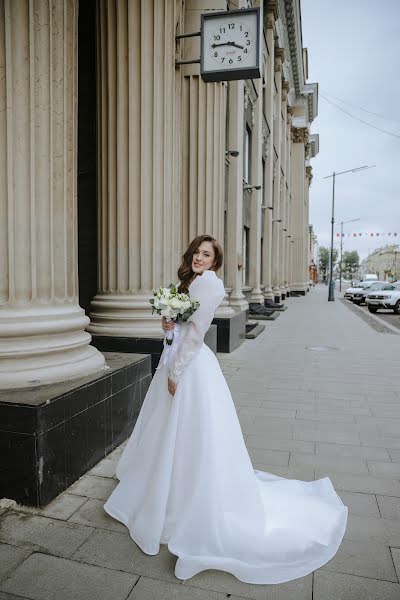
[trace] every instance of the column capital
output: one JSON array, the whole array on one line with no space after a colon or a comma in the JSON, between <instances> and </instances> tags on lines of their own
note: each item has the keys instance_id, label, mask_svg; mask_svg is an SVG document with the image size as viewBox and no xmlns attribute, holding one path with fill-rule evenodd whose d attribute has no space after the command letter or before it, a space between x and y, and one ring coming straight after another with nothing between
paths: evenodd
<instances>
[{"instance_id":1,"label":"column capital","mask_svg":"<svg viewBox=\"0 0 400 600\"><path fill-rule=\"evenodd\" d=\"M306 178L307 176L309 186L310 186L312 181L313 175L312 170L312 166L306 166Z\"/></svg>"},{"instance_id":2,"label":"column capital","mask_svg":"<svg viewBox=\"0 0 400 600\"><path fill-rule=\"evenodd\" d=\"M269 18L273 19L275 21L277 20L279 15L278 12L278 0L269 0L268 2L268 6L266 12L266 17Z\"/></svg>"},{"instance_id":3,"label":"column capital","mask_svg":"<svg viewBox=\"0 0 400 600\"><path fill-rule=\"evenodd\" d=\"M309 133L307 128L305 127L297 128L299 127L292 127L291 131L292 135L292 141L295 143L307 143L309 139Z\"/></svg>"},{"instance_id":4,"label":"column capital","mask_svg":"<svg viewBox=\"0 0 400 600\"><path fill-rule=\"evenodd\" d=\"M281 70L285 55L285 52L283 48L275 48L275 61L274 65L275 67L275 71L279 71Z\"/></svg>"}]
</instances>

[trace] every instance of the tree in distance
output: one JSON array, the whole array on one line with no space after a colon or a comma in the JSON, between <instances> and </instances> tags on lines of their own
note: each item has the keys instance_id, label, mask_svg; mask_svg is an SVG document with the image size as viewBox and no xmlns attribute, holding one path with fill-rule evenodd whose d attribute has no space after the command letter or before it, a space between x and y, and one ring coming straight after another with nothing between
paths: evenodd
<instances>
[{"instance_id":1,"label":"tree in distance","mask_svg":"<svg viewBox=\"0 0 400 600\"><path fill-rule=\"evenodd\" d=\"M359 269L360 261L359 255L357 251L353 250L354 251L344 251L342 258L342 272L348 274L353 275Z\"/></svg>"},{"instance_id":2,"label":"tree in distance","mask_svg":"<svg viewBox=\"0 0 400 600\"><path fill-rule=\"evenodd\" d=\"M324 281L326 280L329 274L330 260L330 249L326 247L321 246L319 249L319 267L321 276ZM335 266L338 257L338 253L337 249L333 249L333 267Z\"/></svg>"}]
</instances>

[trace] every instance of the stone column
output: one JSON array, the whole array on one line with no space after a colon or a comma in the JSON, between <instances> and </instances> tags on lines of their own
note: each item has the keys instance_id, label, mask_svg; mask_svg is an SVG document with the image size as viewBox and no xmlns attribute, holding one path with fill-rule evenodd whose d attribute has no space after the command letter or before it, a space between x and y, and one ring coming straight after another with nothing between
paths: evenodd
<instances>
[{"instance_id":1,"label":"stone column","mask_svg":"<svg viewBox=\"0 0 400 600\"><path fill-rule=\"evenodd\" d=\"M305 275L305 255L307 251L307 238L305 235L306 222L305 211L306 198L305 200L305 144L308 139L308 132L307 128L298 128L292 127L292 179L291 183L292 199L292 240L294 241L293 248L293 279L291 291L297 291L305 294L307 287Z\"/></svg>"},{"instance_id":2,"label":"stone column","mask_svg":"<svg viewBox=\"0 0 400 600\"><path fill-rule=\"evenodd\" d=\"M198 235L207 233L213 236L224 246L225 172L227 83L223 82L206 84L201 79L198 65L187 65L182 68L182 181L182 249L186 248L192 239ZM223 0L189 0L185 5L184 21L186 32L199 31L201 26L201 13L211 9L225 10L226 6ZM200 55L200 38L188 38L179 42L182 58L189 60ZM216 317L226 316L234 313L226 298L216 312ZM224 278L225 264L219 274Z\"/></svg>"},{"instance_id":3,"label":"stone column","mask_svg":"<svg viewBox=\"0 0 400 600\"><path fill-rule=\"evenodd\" d=\"M281 169L282 173L281 182L281 209L280 214L281 222L279 225L279 278L280 282L281 298L285 299L287 291L285 283L286 240L287 230L287 157L288 153L287 140L287 97L289 86L288 81L282 81L282 100L281 109L282 113L281 128L281 144L280 148L281 158Z\"/></svg>"},{"instance_id":4,"label":"stone column","mask_svg":"<svg viewBox=\"0 0 400 600\"><path fill-rule=\"evenodd\" d=\"M286 212L285 227L287 230L285 233L285 245L286 249L285 256L284 276L286 291L288 295L290 291L290 282L289 265L291 249L291 219L290 215L291 211L291 118L292 110L290 106L287 106L287 119L286 142L287 147L286 162Z\"/></svg>"},{"instance_id":5,"label":"stone column","mask_svg":"<svg viewBox=\"0 0 400 600\"><path fill-rule=\"evenodd\" d=\"M272 218L272 283L274 299L278 302L281 298L280 263L280 247L281 211L281 131L282 120L281 116L282 90L282 64L284 56L284 49L275 49L275 85L276 83L275 106L274 131L273 140L274 149L277 155L275 160L274 177L274 190Z\"/></svg>"},{"instance_id":6,"label":"stone column","mask_svg":"<svg viewBox=\"0 0 400 600\"><path fill-rule=\"evenodd\" d=\"M176 281L182 246L181 239L179 160L177 156L177 139L180 126L174 98L179 89L175 73L175 35L178 19L176 3L153 0L99 0L97 30L98 100L98 190L99 288L91 306L89 331L98 335L132 337L161 337L159 318L151 315L149 300L153 288Z\"/></svg>"},{"instance_id":7,"label":"stone column","mask_svg":"<svg viewBox=\"0 0 400 600\"><path fill-rule=\"evenodd\" d=\"M305 216L304 220L305 232L304 234L305 238L305 277L307 285L308 290L310 286L309 282L310 278L309 269L310 262L309 241L310 236L309 227L309 188L311 185L313 175L312 174L312 168L309 164L307 167L306 165L305 190Z\"/></svg>"},{"instance_id":8,"label":"stone column","mask_svg":"<svg viewBox=\"0 0 400 600\"><path fill-rule=\"evenodd\" d=\"M243 266L242 245L242 233L243 225L242 221L243 201L243 157L244 135L243 126L244 104L244 82L240 80L228 83L228 147L234 149L238 149L240 153L238 160L232 161L229 166L228 177L227 227L226 270L226 284L231 290L229 301L231 305L240 310L245 310L249 307L242 290L242 271Z\"/></svg>"},{"instance_id":9,"label":"stone column","mask_svg":"<svg viewBox=\"0 0 400 600\"><path fill-rule=\"evenodd\" d=\"M263 304L264 298L260 288L261 250L261 207L263 190L252 189L251 192L249 253L249 283L252 288L251 297L251 302L259 303ZM262 185L263 177L262 151L263 135L262 79L256 79L254 83L257 95L253 105L254 122L252 132L252 147L251 151L252 161L252 185Z\"/></svg>"},{"instance_id":10,"label":"stone column","mask_svg":"<svg viewBox=\"0 0 400 600\"><path fill-rule=\"evenodd\" d=\"M183 248L187 247L191 240L198 235L206 233L212 235L223 244L224 234L225 155L226 143L226 82L214 83L205 83L201 80L199 65L182 66L182 157L182 234ZM185 5L184 23L186 32L199 31L201 26L201 13L210 10L225 10L227 4L222 0L188 0ZM182 58L189 60L200 56L200 37L181 39Z\"/></svg>"},{"instance_id":11,"label":"stone column","mask_svg":"<svg viewBox=\"0 0 400 600\"><path fill-rule=\"evenodd\" d=\"M90 345L91 336L84 330L89 321L78 303L77 250L77 28L78 3L74 0L0 0L0 388L32 386L76 378L104 368L104 356Z\"/></svg>"},{"instance_id":12,"label":"stone column","mask_svg":"<svg viewBox=\"0 0 400 600\"><path fill-rule=\"evenodd\" d=\"M264 25L265 27L268 56L267 57L264 75L265 81L265 113L268 130L266 129L264 133L266 145L266 156L264 178L263 201L264 208L263 211L264 216L263 221L263 267L261 275L261 283L265 286L263 292L266 299L273 299L274 295L272 291L272 220L273 214L272 210L274 199L274 187L273 183L274 179L274 94L275 86L274 82L275 62L274 31L275 21L277 14L273 12L269 12L266 16Z\"/></svg>"}]
</instances>

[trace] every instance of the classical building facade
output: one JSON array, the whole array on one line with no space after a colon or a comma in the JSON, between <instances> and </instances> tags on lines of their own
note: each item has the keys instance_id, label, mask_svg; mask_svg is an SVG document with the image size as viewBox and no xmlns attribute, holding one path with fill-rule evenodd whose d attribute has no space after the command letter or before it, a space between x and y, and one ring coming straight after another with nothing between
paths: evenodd
<instances>
[{"instance_id":1,"label":"classical building facade","mask_svg":"<svg viewBox=\"0 0 400 600\"><path fill-rule=\"evenodd\" d=\"M125 363L117 368L112 352L151 354L153 371L161 350L160 320L152 316L148 303L152 288L175 280L182 253L191 238L207 232L224 243L225 261L221 274L228 294L218 311L209 343L227 352L243 342L248 302L282 301L292 292L305 294L309 286L308 239L309 187L312 177L310 160L318 151L318 136L310 134L310 126L318 111L318 85L307 83L307 50L302 47L300 0L265 0L262 4L262 78L206 84L201 80L198 64L176 64L200 56L199 38L176 39L177 34L199 31L201 12L226 10L230 3L223 0L0 0L0 390L11 390L28 405L35 389L48 390L47 404L55 405L51 385L69 381L70 390L86 381L106 381L102 402L112 395L106 384L111 371L141 373L141 399L151 374ZM105 447L106 454L127 432L120 430ZM239 7L259 6L258 2L240 0ZM10 395L5 391L0 398L10 405ZM124 400L128 411L132 399ZM37 399L36 410L44 408Z\"/></svg>"}]
</instances>

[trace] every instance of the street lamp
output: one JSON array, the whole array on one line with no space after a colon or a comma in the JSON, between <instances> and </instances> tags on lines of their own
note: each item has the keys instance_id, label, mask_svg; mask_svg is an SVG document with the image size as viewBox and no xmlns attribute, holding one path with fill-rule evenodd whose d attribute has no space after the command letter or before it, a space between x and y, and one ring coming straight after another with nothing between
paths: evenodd
<instances>
[{"instance_id":1,"label":"street lamp","mask_svg":"<svg viewBox=\"0 0 400 600\"><path fill-rule=\"evenodd\" d=\"M332 199L332 207L331 230L331 237L330 260L329 288L328 297L328 301L334 301L333 278L333 250L334 228L334 210L335 188L335 178L340 175L352 172L352 173L357 172L371 168L375 167L377 165L367 166L369 165L364 165L359 167L344 171L338 173L334 172L330 175L323 178L333 178Z\"/></svg>"},{"instance_id":2,"label":"street lamp","mask_svg":"<svg viewBox=\"0 0 400 600\"><path fill-rule=\"evenodd\" d=\"M360 220L360 218L358 218L349 220L343 222L343 221L340 222L341 230L340 237L341 235L340 244L340 257L339 270L340 274L339 285L339 291L342 291L342 260L343 240L343 225L348 223L355 222Z\"/></svg>"}]
</instances>

